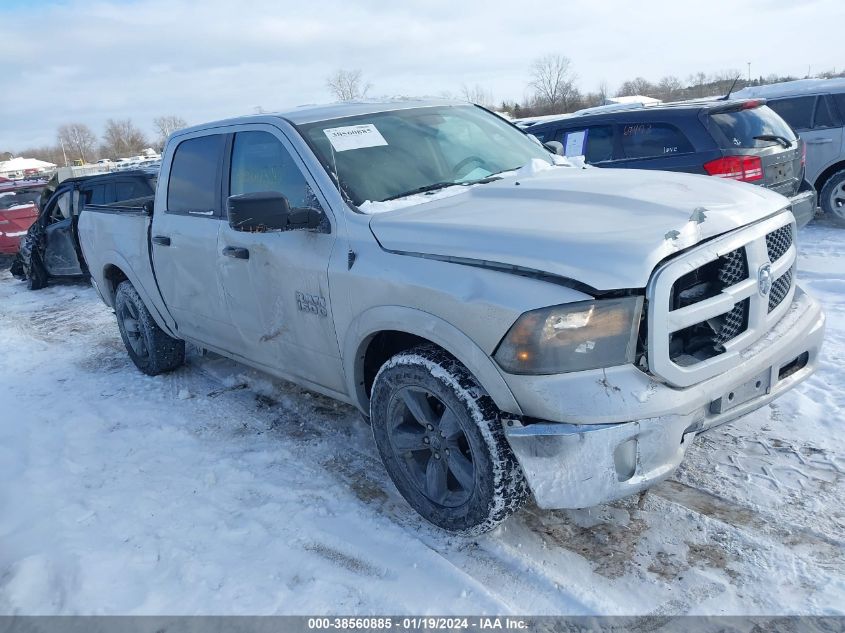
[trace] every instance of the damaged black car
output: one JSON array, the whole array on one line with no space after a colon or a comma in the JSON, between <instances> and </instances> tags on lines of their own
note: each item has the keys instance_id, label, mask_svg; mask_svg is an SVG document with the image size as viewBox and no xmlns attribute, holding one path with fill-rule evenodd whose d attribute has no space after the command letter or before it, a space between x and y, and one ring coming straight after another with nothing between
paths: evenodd
<instances>
[{"instance_id":1,"label":"damaged black car","mask_svg":"<svg viewBox=\"0 0 845 633\"><path fill-rule=\"evenodd\" d=\"M158 172L139 170L68 179L61 182L51 181L45 189L40 199L38 216L21 242L19 251L11 268L12 275L19 279L27 281L28 287L33 290L44 288L52 278L71 279L87 277L88 271L79 245L77 227L80 213L89 205L124 207L140 207L153 199Z\"/></svg>"}]
</instances>

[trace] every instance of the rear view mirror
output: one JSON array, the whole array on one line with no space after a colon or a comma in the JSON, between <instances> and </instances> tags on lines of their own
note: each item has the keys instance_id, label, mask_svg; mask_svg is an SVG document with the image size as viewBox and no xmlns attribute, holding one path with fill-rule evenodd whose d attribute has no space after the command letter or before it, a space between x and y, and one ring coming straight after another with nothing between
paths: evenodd
<instances>
[{"instance_id":1,"label":"rear view mirror","mask_svg":"<svg viewBox=\"0 0 845 633\"><path fill-rule=\"evenodd\" d=\"M231 196L228 198L227 211L230 226L236 230L250 232L282 231L298 229L308 229L317 228L322 220L322 213L316 209L308 208L299 208L291 209L287 198L279 192L258 192Z\"/></svg>"},{"instance_id":2,"label":"rear view mirror","mask_svg":"<svg viewBox=\"0 0 845 633\"><path fill-rule=\"evenodd\" d=\"M564 154L564 148L563 144L558 141L551 140L545 143L543 146L551 152L555 154L563 156Z\"/></svg>"}]
</instances>

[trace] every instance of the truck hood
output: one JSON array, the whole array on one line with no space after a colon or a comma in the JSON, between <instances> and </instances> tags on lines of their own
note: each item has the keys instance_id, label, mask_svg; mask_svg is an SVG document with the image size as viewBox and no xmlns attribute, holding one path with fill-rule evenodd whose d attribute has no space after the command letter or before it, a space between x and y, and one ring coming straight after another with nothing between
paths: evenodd
<instances>
[{"instance_id":1,"label":"truck hood","mask_svg":"<svg viewBox=\"0 0 845 633\"><path fill-rule=\"evenodd\" d=\"M505 178L496 182L459 189L460 193L376 215L370 221L371 230L383 248L400 253L435 256L521 267L568 278L597 290L645 287L655 266L666 257L695 244L769 216L787 207L789 200L762 187L705 176L656 171L557 167L538 172Z\"/></svg>"}]
</instances>

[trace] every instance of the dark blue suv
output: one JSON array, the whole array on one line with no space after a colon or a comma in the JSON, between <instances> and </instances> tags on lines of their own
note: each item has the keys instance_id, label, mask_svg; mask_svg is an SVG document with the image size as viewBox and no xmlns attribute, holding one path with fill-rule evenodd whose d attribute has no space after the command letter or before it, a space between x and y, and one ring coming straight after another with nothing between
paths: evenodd
<instances>
[{"instance_id":1,"label":"dark blue suv","mask_svg":"<svg viewBox=\"0 0 845 633\"><path fill-rule=\"evenodd\" d=\"M764 186L789 198L799 227L806 225L816 213L816 193L804 179L805 157L803 143L785 121L765 104L765 99L735 99L694 101L642 106L601 106L551 120L523 121L516 124L543 142L558 141L563 147L562 153L569 156L583 155L587 163L600 167L648 169L687 172L733 179Z\"/></svg>"}]
</instances>

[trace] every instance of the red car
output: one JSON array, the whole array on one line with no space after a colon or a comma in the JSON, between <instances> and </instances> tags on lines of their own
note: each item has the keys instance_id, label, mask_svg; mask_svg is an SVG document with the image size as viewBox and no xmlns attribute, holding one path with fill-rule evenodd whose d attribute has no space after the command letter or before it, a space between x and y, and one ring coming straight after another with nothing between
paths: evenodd
<instances>
[{"instance_id":1,"label":"red car","mask_svg":"<svg viewBox=\"0 0 845 633\"><path fill-rule=\"evenodd\" d=\"M42 181L10 181L3 179L0 183L0 255L11 255L18 252L20 241L36 218L38 214L38 202L42 191L46 183Z\"/></svg>"}]
</instances>

